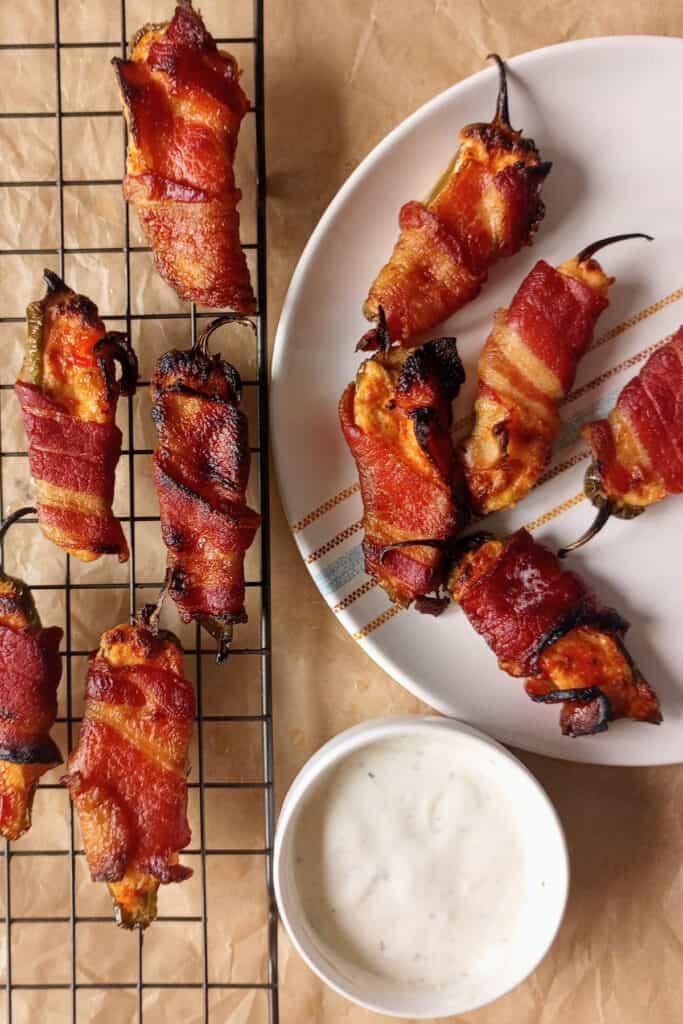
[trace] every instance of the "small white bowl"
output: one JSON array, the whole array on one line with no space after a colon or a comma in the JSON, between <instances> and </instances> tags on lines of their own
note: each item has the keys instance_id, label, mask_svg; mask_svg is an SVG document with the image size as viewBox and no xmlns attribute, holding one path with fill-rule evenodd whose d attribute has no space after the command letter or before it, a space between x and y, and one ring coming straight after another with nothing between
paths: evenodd
<instances>
[{"instance_id":1,"label":"small white bowl","mask_svg":"<svg viewBox=\"0 0 683 1024\"><path fill-rule=\"evenodd\" d=\"M373 720L344 731L325 744L300 770L284 800L275 837L274 856L274 884L280 915L294 945L311 969L332 988L350 1000L375 1012L416 1019L426 1019L467 1013L504 995L527 977L545 956L560 926L567 899L569 872L567 849L562 827L548 796L529 770L505 748L476 729L452 719L397 716ZM369 976L366 983L350 977L331 957L329 949L324 952L301 907L294 872L294 841L301 810L313 786L351 752L379 741L417 735L463 744L476 756L481 756L484 746L488 765L492 765L519 815L526 844L526 856L538 861L538 872L543 884L540 904L537 889L533 914L524 916L523 950L516 949L515 975L504 980L493 975L485 992L475 1002L450 984L448 988L392 988L378 978L375 986Z\"/></svg>"}]
</instances>

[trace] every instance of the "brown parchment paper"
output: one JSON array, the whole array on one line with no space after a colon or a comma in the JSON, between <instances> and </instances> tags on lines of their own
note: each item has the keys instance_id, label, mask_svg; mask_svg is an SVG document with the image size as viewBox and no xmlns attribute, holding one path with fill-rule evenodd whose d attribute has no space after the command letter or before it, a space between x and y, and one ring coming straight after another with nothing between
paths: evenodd
<instances>
[{"instance_id":1,"label":"brown parchment paper","mask_svg":"<svg viewBox=\"0 0 683 1024\"><path fill-rule=\"evenodd\" d=\"M377 0L322 4L317 0L267 0L267 100L270 328L272 334L291 272L318 217L350 171L387 131L432 95L477 69L491 48L507 55L579 36L635 32L681 34L683 15L678 0L622 5L613 0L530 0L524 6L498 0ZM682 1019L683 835L679 815L683 768L606 770L521 755L549 790L567 830L572 858L572 894L565 923L551 954L527 983L494 1005L460 1020L492 1024L666 1024ZM329 737L355 722L381 714L427 711L373 664L342 629L320 599L296 551L275 495L272 508L276 775L279 800L303 762ZM266 980L266 905L261 858L209 856L207 863L209 981L254 983ZM56 256L2 256L2 249L52 248L58 245L58 212L54 188L0 188L0 307L4 315L22 317L26 303L42 293L42 266L57 267ZM68 857L29 854L68 849L68 799L64 791L38 789L32 830L16 844L30 856L12 859L12 918L70 916ZM342 1000L317 981L281 935L281 1018L284 1024L361 1024L383 1020ZM68 923L12 923L13 982L22 985L70 982L71 937ZM63 196L66 247L116 247L123 242L123 210L119 186L69 186ZM64 120L64 177L118 179L122 172L121 122L113 117ZM201 925L159 920L144 941L144 979L153 984L202 981ZM77 981L95 984L136 980L137 940L108 923L82 922L76 930ZM53 179L57 170L54 120L0 120L0 180ZM54 111L55 58L51 51L0 52L0 111ZM263 815L259 791L206 791L206 840L208 849L262 847ZM261 777L259 725L208 722L204 728L204 768L206 780L252 781ZM61 58L63 110L118 109L108 61L112 50L67 50ZM219 673L208 656L203 661L205 714L243 715L259 713L258 660L241 656ZM119 254L67 255L66 280L92 297L112 327L124 311L123 257ZM74 592L71 611L74 648L93 649L101 631L128 616L127 590ZM7 568L35 584L61 584L64 558L29 526L15 528L7 545ZM70 42L120 38L119 5L111 0L60 0L61 37ZM1 0L0 43L53 41L53 0ZM153 988L144 991L144 1021L192 1024L202 1019L202 991ZM22 1024L64 1024L71 1016L70 991L23 989L13 993L13 1020ZM184 308L155 273L148 253L131 254L133 312L177 312ZM268 1007L263 990L210 990L209 1016L221 1024L266 1024ZM77 995L78 1021L104 1023L137 1021L136 991L80 989ZM180 321L136 321L133 336L146 380L158 354L188 339ZM255 241L254 127L246 118L237 159L244 241ZM204 0L200 7L214 35L243 36L254 30L249 0ZM201 915L200 858L191 852L182 859L196 870L192 881L160 890L160 914ZM156 525L137 525L138 579L151 583L138 602L151 599L165 560ZM3 460L3 514L26 503L33 496L24 459ZM90 883L82 856L78 858L75 899L79 916L107 916L111 909L103 886ZM0 383L13 382L20 363L23 327L0 324ZM0 391L0 434L4 451L26 449L14 395ZM105 558L89 566L71 563L74 582L125 582L129 568ZM168 17L173 0L126 0L128 35L144 22ZM156 514L148 457L136 456L136 512ZM246 378L256 376L250 337L221 336L226 352ZM134 437L137 448L154 445L145 391L134 399ZM64 596L45 589L35 594L44 622L65 625ZM117 484L116 511L129 511L128 460L123 458ZM239 635L245 645L257 642L259 617L258 596L250 592L250 624ZM73 712L81 714L85 657L74 659ZM252 48L232 48L245 67L245 86L253 97ZM191 647L195 637L167 608L164 620ZM199 833L198 792L190 791L190 818L195 838ZM5 983L5 926L0 929L0 984ZM256 430L255 396L245 389L245 406ZM254 464L250 498L259 507L258 468ZM259 578L258 555L251 552L247 578ZM66 754L66 729L62 724L54 733ZM144 244L133 215L131 243ZM120 423L128 445L127 417L122 407ZM197 747L194 743L192 782L197 780ZM5 916L4 886L0 885L0 916Z\"/></svg>"},{"instance_id":2,"label":"brown parchment paper","mask_svg":"<svg viewBox=\"0 0 683 1024\"><path fill-rule=\"evenodd\" d=\"M68 985L71 979L69 808L65 790L40 788L35 798L32 829L13 846L27 855L10 859L12 981L20 986L11 999L14 1023L61 1024L71 1019L71 992L29 988L35 984ZM267 981L267 902L263 854L264 830L262 789L212 789L205 790L205 812L208 981L217 986L233 982L255 986ZM181 859L196 872L186 884L161 887L158 920L146 933L143 946L144 1021L197 1023L203 1019L203 953L199 791L193 787L188 798L193 840ZM114 926L106 885L91 883L83 855L75 858L76 937L76 982L92 986L77 991L77 1020L104 1024L138 1021L136 988L105 990L95 986L136 982L138 939ZM63 175L65 180L120 179L123 168L123 127L110 59L121 47L86 49L77 45L61 50L62 111L114 111L116 116L63 118ZM22 318L28 302L43 295L42 267L60 268L57 255L9 255L8 249L56 248L59 243L59 214L55 187L0 187L0 307L3 316ZM97 648L100 632L128 619L128 581L131 565L106 557L87 565L72 559L71 583L122 584L121 588L71 591L71 649L87 652ZM120 248L124 241L124 207L120 185L79 185L64 188L64 231L66 248ZM57 174L56 119L0 118L0 181L53 181ZM208 782L263 782L261 723L205 721L203 728L204 779ZM55 112L55 54L51 49L0 50L0 113ZM202 658L204 715L255 716L261 712L258 657L234 657L222 672L210 654ZM73 288L92 297L110 329L125 327L124 255L120 252L66 255L64 277ZM5 569L32 584L58 588L65 579L65 557L32 524L14 527L6 545ZM61 40L73 43L120 39L120 5L109 0L59 0ZM0 2L0 44L54 41L53 0ZM189 308L158 278L149 252L133 251L130 259L133 314L187 313ZM149 380L156 357L170 348L190 344L188 320L133 320L132 332L143 379ZM209 1020L239 1024L260 1024L267 1019L267 993L261 988L215 989L209 991ZM136 515L158 516L149 455L122 456L117 473L115 512L130 516L129 459L134 458ZM157 522L136 525L136 580L146 585L138 593L138 606L152 599L164 574L165 554ZM236 171L242 187L242 239L256 242L255 130L253 113L244 119ZM250 0L207 0L201 5L211 32L220 37L252 37L253 23ZM133 435L129 433L127 402L120 403L118 419L125 448L150 449L156 444L146 386L132 400ZM34 499L26 457L2 458L2 515ZM257 378L254 338L246 328L215 334L216 342L248 381ZM27 443L14 393L0 390L0 445L3 452L26 452ZM13 384L22 360L25 329L21 323L0 325L0 383ZM144 22L164 20L173 13L173 0L126 0L128 37ZM44 624L66 625L64 591L43 588L34 592ZM252 587L247 594L249 624L240 628L237 646L260 647L260 590ZM72 715L82 716L87 655L73 657ZM230 46L242 65L245 89L254 97L253 44ZM243 405L250 419L250 445L258 446L257 389L245 386ZM195 628L181 625L171 603L162 618L188 648L195 648ZM261 505L258 461L254 454L248 500L256 509ZM257 543L247 556L246 579L257 582L261 576ZM0 986L7 981L5 923L0 924ZM199 781L197 736L191 747L191 784ZM65 757L68 752L67 728L62 722L53 731ZM131 216L131 246L145 246L135 215ZM67 715L65 676L60 687L59 715ZM195 682L194 655L185 657L185 673ZM65 770L60 766L43 780L55 784ZM6 915L4 883L0 887L0 919ZM4 993L0 1001L0 1022L8 1019ZM246 852L231 856L215 853L225 848ZM157 987L186 984L197 986L186 990ZM76 824L75 849L83 847ZM30 919L55 918L48 925Z\"/></svg>"},{"instance_id":3,"label":"brown parchment paper","mask_svg":"<svg viewBox=\"0 0 683 1024\"><path fill-rule=\"evenodd\" d=\"M268 32L269 279L271 328L274 324L295 262L321 213L350 172L386 133L427 99L480 68L491 49L508 56L553 43L586 36L636 33L682 35L683 9L678 0L623 4L615 0L469 0L347 0L329 5L314 0L267 0ZM566 917L554 948L538 970L519 988L491 1006L457 1019L463 1024L669 1024L683 1020L683 828L681 824L683 768L615 769L569 764L522 753L521 757L546 787L565 825L572 858L572 889ZM273 514L277 787L281 796L306 758L334 733L373 715L427 711L378 668L343 630L318 595L276 505ZM281 1004L284 1024L368 1024L388 1020L347 1003L319 982L281 936Z\"/></svg>"}]
</instances>

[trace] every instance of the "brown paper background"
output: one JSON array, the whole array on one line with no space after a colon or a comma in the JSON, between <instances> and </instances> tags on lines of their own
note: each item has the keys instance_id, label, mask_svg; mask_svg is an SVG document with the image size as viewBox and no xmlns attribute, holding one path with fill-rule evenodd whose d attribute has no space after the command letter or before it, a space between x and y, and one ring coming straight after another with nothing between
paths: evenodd
<instances>
[{"instance_id":1,"label":"brown paper background","mask_svg":"<svg viewBox=\"0 0 683 1024\"><path fill-rule=\"evenodd\" d=\"M507 56L575 38L615 34L683 34L683 8L678 0L620 3L615 0L526 0L525 4L503 0L351 0L329 5L313 0L268 0L268 134L270 318L273 327L293 268L317 220L345 178L387 132L429 98L478 69L491 49ZM564 823L570 848L572 880L567 916L551 953L526 983L491 1006L456 1019L463 1024L672 1024L683 1019L683 829L680 809L683 796L683 768L621 769L575 765L522 753L521 757L546 787ZM275 640L275 700L278 788L281 795L302 763L319 745L341 729L375 715L427 710L371 661L339 625L317 593L276 504L273 516ZM367 1024L390 1020L352 1006L317 981L283 937L281 944L281 999L284 1024ZM324 344L325 307L320 308L321 337Z\"/></svg>"},{"instance_id":2,"label":"brown paper background","mask_svg":"<svg viewBox=\"0 0 683 1024\"><path fill-rule=\"evenodd\" d=\"M271 336L292 270L319 216L352 169L389 130L431 96L479 68L491 49L506 56L573 38L616 33L682 34L683 14L679 0L623 5L613 0L529 0L525 5L499 0L386 0L321 3L317 0L266 0L269 283ZM669 1024L680 1019L683 1000L683 830L679 813L683 768L631 769L593 768L522 755L553 798L567 831L572 861L572 890L567 916L551 953L529 981L490 1007L457 1019L465 1024ZM372 716L428 710L375 666L334 619L309 578L285 524L275 490L272 511L276 776L279 801L305 759L335 732ZM210 981L258 982L266 979L265 897L261 857L208 857ZM355 1008L321 985L282 937L280 946L281 1018L283 1024L365 1024L390 1020ZM69 916L68 857L33 856L12 859L12 917ZM0 249L54 247L59 243L55 189L0 189ZM100 118L64 120L64 173L67 178L119 178L122 165L120 120ZM123 221L119 187L74 186L65 191L65 244L70 247L122 245ZM70 981L70 925L14 923L12 929L14 983ZM109 923L80 923L77 928L77 980L93 983L135 980L137 942ZM42 179L56 176L54 122L0 120L0 180ZM151 981L201 981L201 926L160 920L145 936L144 979ZM54 110L54 55L48 51L0 52L0 111ZM209 791L205 798L207 847L261 848L262 804L258 791ZM258 726L206 723L204 769L208 780L250 781L260 777L260 740ZM63 51L62 73L63 110L117 109L108 62L110 51ZM258 659L236 657L220 675L208 656L203 659L205 714L253 714L259 711ZM123 314L123 261L117 254L67 256L66 278L97 301L105 317ZM100 630L127 616L127 591L75 593L72 610L73 643L85 650L95 647ZM62 39L69 41L119 38L119 5L111 0L60 0ZM6 566L35 583L61 583L64 561L34 527L17 527ZM40 293L39 272L57 258L0 256L0 307L6 316L22 316L25 304ZM68 849L68 806L65 792L42 789L36 797L33 829L16 846L27 851ZM0 2L0 43L52 41L53 0ZM133 307L135 312L178 312L184 308L155 274L148 253L131 256ZM135 991L79 990L77 1020L107 1024L137 1020ZM16 990L12 1018L20 1024L62 1024L70 1019L70 992ZM210 1019L224 1024L266 1024L266 994L253 990L210 992ZM201 1021L201 992L151 988L144 993L145 1022ZM244 241L255 241L254 119L245 119L238 157ZM179 321L136 322L134 338L146 379L157 355L188 337ZM203 0L206 22L216 35L248 35L253 29L249 0ZM200 914L199 857L191 852L183 859L197 870L191 882L161 891L161 915ZM138 579L159 581L163 556L155 524L138 525ZM108 915L109 905L103 887L90 883L82 857L77 858L76 904L79 915ZM3 460L4 513L31 498L24 460ZM0 325L0 381L13 382L21 357L21 325ZM0 392L0 428L4 450L26 447L12 393ZM169 0L126 0L128 29L169 15ZM157 511L146 456L135 458L137 512L148 515ZM106 559L89 566L74 564L74 580L126 581L127 568ZM255 377L253 346L247 337L220 338L244 377ZM134 399L135 444L152 446L148 396ZM64 622L63 597L41 590L37 601L46 622ZM246 646L258 637L258 594L250 593L250 624L239 637ZM74 714L81 713L85 658L74 663ZM117 511L128 508L128 462L123 458L117 488ZM235 47L253 96L250 47ZM166 621L190 646L195 638L167 610ZM198 792L191 790L190 820L198 836ZM4 984L4 926L0 921L0 984ZM251 552L247 577L259 578L258 555ZM245 405L256 428L254 397L246 388ZM255 466L250 498L258 505L258 474ZM131 244L143 244L132 216ZM0 885L0 916L5 914L4 888ZM63 725L55 736L66 747Z\"/></svg>"}]
</instances>

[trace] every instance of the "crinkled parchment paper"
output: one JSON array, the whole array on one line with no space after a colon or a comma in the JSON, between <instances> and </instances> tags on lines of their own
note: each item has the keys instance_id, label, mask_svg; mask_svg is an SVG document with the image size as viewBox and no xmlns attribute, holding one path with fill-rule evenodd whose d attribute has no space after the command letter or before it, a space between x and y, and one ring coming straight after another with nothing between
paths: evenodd
<instances>
[{"instance_id":1,"label":"crinkled parchment paper","mask_svg":"<svg viewBox=\"0 0 683 1024\"><path fill-rule=\"evenodd\" d=\"M267 908L263 854L220 855L218 849L263 850L263 790L210 788L205 791L208 982L256 984L267 981ZM11 858L12 973L15 985L71 983L69 811L66 791L41 787L35 799L33 829L13 846L28 855ZM111 48L61 50L62 111L115 111L115 116L63 118L63 177L67 181L120 179L123 167L123 125L109 59L120 52L119 4L106 0L60 0L61 39L68 43L112 41ZM144 1021L202 1021L203 944L199 790L192 788L189 803L193 840L181 859L196 871L187 883L160 888L159 919L145 934L143 949ZM3 316L23 318L26 303L43 295L42 267L60 270L57 254L6 255L8 249L55 249L59 243L58 195L55 186L0 187L0 308ZM82 715L87 653L97 647L101 631L128 619L128 580L131 567L106 557L88 565L71 560L71 648L85 653L73 658L72 715ZM112 916L105 884L91 883L82 854L76 856L75 903L78 918L75 947L76 981L91 986L137 982L137 936L92 918ZM66 249L120 248L124 242L124 205L119 184L70 184L64 187L64 228ZM34 592L44 624L65 625L65 558L32 524L15 525L6 542L6 570L44 588ZM55 118L0 118L0 181L53 181L58 173ZM260 722L207 722L203 726L204 776L207 782L260 782L263 778ZM0 51L0 113L55 112L54 50ZM202 657L204 715L256 715L260 713L259 657L237 655L221 670L208 655ZM69 285L93 298L110 329L125 329L124 255L114 252L66 255L64 277ZM33 501L25 453L27 445L16 398L9 389L0 391L0 439L3 452L18 453L2 459L2 514ZM130 218L132 313L146 315L189 311L156 274L134 215ZM0 3L0 43L54 41L53 0ZM77 991L77 1021L126 1024L138 1020L136 988L106 990L93 986ZM144 381L149 379L155 359L170 347L190 345L188 320L133 320L132 331ZM64 1024L71 1016L69 990L21 988L13 995L13 1020L19 1024ZM215 989L209 992L210 1019L228 1024L260 1024L267 1019L266 991L257 989ZM158 516L149 454L123 455L118 468L115 512L130 517L129 461L133 458L136 515ZM148 586L138 591L138 606L153 598L164 575L165 553L157 522L136 525L136 580ZM236 172L244 194L241 207L244 242L256 242L254 114L244 120ZM208 25L217 37L251 37L253 28L250 0L209 0L201 5ZM249 382L257 376L254 338L249 330L222 328L213 339ZM0 325L0 383L13 383L21 363L25 330L21 323ZM155 444L147 386L132 401L133 447L147 451ZM172 14L173 0L127 0L127 36L147 20L160 21ZM248 590L249 624L237 629L236 647L259 647L260 591ZM161 621L177 632L186 648L195 648L195 628L181 625L170 601ZM253 46L248 43L230 47L243 65L245 88L253 99ZM257 391L247 384L242 402L250 418L251 445L258 446ZM259 508L258 456L254 455L248 500ZM247 557L247 580L260 580L258 543ZM127 401L118 406L125 451L130 445ZM5 924L0 925L0 984L6 984ZM53 730L64 755L69 751L66 723ZM194 737L190 783L198 782L198 745ZM78 589L83 584L122 584L118 589ZM186 656L185 671L195 681L196 658ZM66 682L62 679L59 715L66 716ZM54 785L63 773L61 766L44 778ZM197 986L186 990L153 986L185 983ZM0 915L6 915L4 884L0 886ZM77 825L74 846L82 848ZM48 924L28 919L56 918Z\"/></svg>"}]
</instances>

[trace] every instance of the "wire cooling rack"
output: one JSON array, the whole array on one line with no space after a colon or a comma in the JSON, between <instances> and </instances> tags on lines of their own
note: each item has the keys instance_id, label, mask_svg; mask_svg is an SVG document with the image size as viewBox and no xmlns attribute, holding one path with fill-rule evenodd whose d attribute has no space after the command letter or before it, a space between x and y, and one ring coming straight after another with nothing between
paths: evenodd
<instances>
[{"instance_id":1,"label":"wire cooling rack","mask_svg":"<svg viewBox=\"0 0 683 1024\"><path fill-rule=\"evenodd\" d=\"M105 926L117 932L111 915L83 915L77 905L77 875L85 860L77 845L73 809L69 804L66 848L15 848L4 844L4 915L6 1009L0 1015L9 1024L24 1020L135 1021L170 1019L226 1021L241 997L239 989L256 993L241 1021L276 1024L278 1017L277 972L277 923L272 886L272 851L274 827L271 665L267 367L263 0L253 0L253 29L250 35L217 38L218 45L236 45L253 55L255 163L257 178L255 205L256 242L244 247L255 261L259 304L254 379L244 379L245 391L253 390L258 417L258 445L251 448L258 460L261 515L259 579L246 585L260 594L260 625L257 644L241 647L239 626L229 664L233 665L231 686L239 686L240 666L251 656L259 661L260 704L248 714L206 714L205 667L214 651L196 628L194 646L185 645L185 667L194 659L197 689L197 774L189 795L199 802L199 827L183 860L193 865L202 889L196 900L198 913L164 916L167 887L160 889L159 918L145 935L131 936L124 980L110 980L104 971L93 981L79 967L78 960L88 942L80 937L83 926ZM136 311L132 303L131 254L150 250L131 244L129 211L121 196L120 216L125 230L123 245L104 248L68 247L65 229L65 189L120 185L119 178L68 178L65 172L64 125L72 118L120 118L122 125L121 168L125 157L126 128L120 111L63 110L63 61L68 50L126 52L128 39L139 24L129 24L126 0L121 0L118 14L113 0L101 0L109 18L120 21L120 37L73 42L63 40L66 0L45 0L53 5L54 41L0 43L0 52L13 51L22 59L32 51L44 51L55 60L54 109L5 111L0 117L17 122L41 118L55 126L56 170L55 178L0 181L0 189L56 190L57 246L50 248L8 248L1 255L12 257L39 257L65 275L65 258L113 253L122 255L126 313L116 316L100 310L110 326L124 325L130 336L136 322L148 320L182 320L195 340L199 321L211 319L218 313L197 311L193 305L188 312ZM263 969L259 978L235 981L217 977L210 963L209 936L227 905L242 898L238 886L217 896L207 885L207 874L219 858L256 859L263 863L265 894ZM58 719L66 733L63 748L73 749L80 719L74 694L75 665L87 656L74 633L72 606L82 590L128 590L130 615L145 601L140 592L161 584L139 578L140 549L135 540L140 524L159 523L158 517L136 512L136 456L151 456L151 449L136 444L135 398L130 398L127 411L128 441L121 460L128 459L129 510L119 518L129 525L130 562L128 582L81 582L74 578L74 564L66 555L63 582L34 585L34 591L62 591L64 606L65 643L62 688L65 692L65 714ZM207 793L247 789L263 791L263 847L238 849L207 845ZM206 780L206 730L219 723L262 732L262 774L256 782ZM170 923L183 930L197 929L201 954L200 977L194 980L159 980L158 967L153 979L146 975L146 937ZM24 858L69 859L68 914L21 916L19 885L33 884L19 862ZM26 979L24 940L28 926L44 928L44 942L49 944L55 929L68 929L69 962L63 965L63 979L50 981L39 975ZM0 448L0 506L5 515L11 502L4 479L12 460L26 460L26 451L4 450ZM11 402L11 382L0 383L0 396ZM22 324L21 316L2 316L0 325ZM103 52L101 74L109 74L108 53ZM44 783L40 790L61 790L58 781ZM124 993L128 994L124 1010L112 1001ZM109 933L101 932L99 941L106 954ZM117 622L98 623L97 633ZM230 943L229 929L217 930ZM138 397L150 381L141 380ZM34 298L43 294L38 280ZM13 529L27 529L30 519ZM230 1006L219 999L236 999ZM160 992L166 1000L161 1011Z\"/></svg>"}]
</instances>

